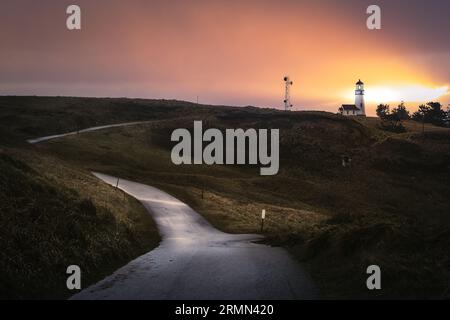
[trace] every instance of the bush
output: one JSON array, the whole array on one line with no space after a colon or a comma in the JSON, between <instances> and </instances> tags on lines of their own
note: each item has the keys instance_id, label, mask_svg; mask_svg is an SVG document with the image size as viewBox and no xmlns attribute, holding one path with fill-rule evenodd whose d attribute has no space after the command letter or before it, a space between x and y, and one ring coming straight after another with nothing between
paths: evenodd
<instances>
[{"instance_id":1,"label":"bush","mask_svg":"<svg viewBox=\"0 0 450 320\"><path fill-rule=\"evenodd\" d=\"M379 126L381 130L387 131L395 133L401 133L406 132L406 129L400 121L386 120L385 120L381 122Z\"/></svg>"}]
</instances>

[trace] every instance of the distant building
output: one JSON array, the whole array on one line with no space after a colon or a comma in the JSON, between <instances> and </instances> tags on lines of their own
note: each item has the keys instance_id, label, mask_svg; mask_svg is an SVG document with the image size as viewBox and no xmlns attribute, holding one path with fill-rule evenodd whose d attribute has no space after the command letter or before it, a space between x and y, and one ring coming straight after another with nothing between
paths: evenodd
<instances>
[{"instance_id":1,"label":"distant building","mask_svg":"<svg viewBox=\"0 0 450 320\"><path fill-rule=\"evenodd\" d=\"M447 116L447 117L443 119L444 125L448 127L450 127L450 116Z\"/></svg>"},{"instance_id":2,"label":"distant building","mask_svg":"<svg viewBox=\"0 0 450 320\"><path fill-rule=\"evenodd\" d=\"M443 121L444 121L444 125L447 125L445 126L450 127L450 103L449 106L447 109L446 116Z\"/></svg>"},{"instance_id":3,"label":"distant building","mask_svg":"<svg viewBox=\"0 0 450 320\"><path fill-rule=\"evenodd\" d=\"M347 116L366 116L365 111L364 90L364 83L360 80L356 83L355 96L355 104L343 104L339 109L339 111L342 115Z\"/></svg>"}]
</instances>

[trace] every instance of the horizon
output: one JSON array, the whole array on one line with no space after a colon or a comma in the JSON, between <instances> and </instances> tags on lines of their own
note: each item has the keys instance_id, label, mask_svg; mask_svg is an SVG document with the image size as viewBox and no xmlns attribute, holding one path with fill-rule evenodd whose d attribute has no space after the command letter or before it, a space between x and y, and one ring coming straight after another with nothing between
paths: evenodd
<instances>
[{"instance_id":1,"label":"horizon","mask_svg":"<svg viewBox=\"0 0 450 320\"><path fill-rule=\"evenodd\" d=\"M276 107L257 105L236 105L216 103L206 103L180 99L172 98L151 98L120 96L84 96L62 95L0 95L0 97L24 98L28 97L39 98L64 98L87 99L114 99L137 100L162 101L172 101L188 103L201 106L212 107L222 107L245 108L272 109L272 110L284 112L285 110L281 107ZM335 114L339 113L337 109L336 111L330 110L326 110L315 107L304 108L295 106L292 110L286 112L323 112ZM430 100L431 101L421 102L417 104L410 104L404 103L404 107L411 113L418 110L419 105L424 105L435 102L440 103L445 111L447 106L443 104L438 100L434 101ZM392 103L381 103L377 105L387 104L391 109L396 107L402 103L402 101ZM372 112L366 115L366 117L370 117L377 118L378 116Z\"/></svg>"},{"instance_id":2,"label":"horizon","mask_svg":"<svg viewBox=\"0 0 450 320\"><path fill-rule=\"evenodd\" d=\"M283 77L288 74L294 82L290 92L295 111L307 110L336 112L341 104L353 103L354 84L359 78L365 83L367 112L371 116L375 115L375 106L384 102L394 107L403 100L410 111L415 111L419 105L432 101L438 101L446 108L450 102L449 86L450 82L450 47L447 31L450 27L446 14L450 9L450 2L443 0L427 3L421 0L379 1L382 12L382 30L368 30L366 26L366 8L371 2L351 0L341 3L324 0L313 3L286 0L279 2L262 1L242 3L235 1L194 1L187 4L181 1L166 3L138 0L123 2L115 1L102 2L76 1L82 10L82 30L72 32L65 29L66 9L68 2L55 3L47 0L36 3L24 0L0 4L0 37L4 45L0 54L0 94L5 95L18 95L128 98L133 99L159 99L188 101L207 105L252 106L283 109Z\"/></svg>"}]
</instances>

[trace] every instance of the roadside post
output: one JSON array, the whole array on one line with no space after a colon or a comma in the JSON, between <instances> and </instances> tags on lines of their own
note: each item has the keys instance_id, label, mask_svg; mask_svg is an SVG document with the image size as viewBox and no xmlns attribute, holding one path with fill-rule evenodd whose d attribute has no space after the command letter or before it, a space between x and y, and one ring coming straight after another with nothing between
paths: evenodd
<instances>
[{"instance_id":1,"label":"roadside post","mask_svg":"<svg viewBox=\"0 0 450 320\"><path fill-rule=\"evenodd\" d=\"M119 182L120 178L118 176L116 184L116 190L118 188L119 184Z\"/></svg>"},{"instance_id":2,"label":"roadside post","mask_svg":"<svg viewBox=\"0 0 450 320\"><path fill-rule=\"evenodd\" d=\"M265 209L262 210L261 219L261 232L263 232L264 226L265 214L265 212L266 214Z\"/></svg>"}]
</instances>

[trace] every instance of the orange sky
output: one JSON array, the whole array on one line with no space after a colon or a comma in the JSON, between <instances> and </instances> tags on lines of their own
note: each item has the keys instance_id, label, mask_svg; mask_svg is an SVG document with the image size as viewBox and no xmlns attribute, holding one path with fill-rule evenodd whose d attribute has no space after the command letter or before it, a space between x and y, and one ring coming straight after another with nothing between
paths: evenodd
<instances>
[{"instance_id":1,"label":"orange sky","mask_svg":"<svg viewBox=\"0 0 450 320\"><path fill-rule=\"evenodd\" d=\"M282 78L286 73L293 79L292 102L297 110L310 109L336 111L340 104L352 102L354 83L360 78L365 82L370 115L377 103L404 100L412 107L425 100L435 98L446 104L450 102L449 95L443 96L450 84L450 50L448 40L449 22L439 22L439 13L444 18L448 2L438 0L429 4L435 20L423 19L423 2L406 2L410 11L405 13L402 6L381 2L383 28L379 31L369 31L365 25L367 1L287 1L229 1L145 1L141 0L121 1L74 1L82 7L83 31L70 32L65 29L65 7L73 2L44 0L38 4L31 1L19 0L0 4L0 39L2 43L0 54L0 94L34 94L92 96L118 96L160 98L173 98L195 101L197 94L201 103L266 106L282 108L283 90Z\"/></svg>"}]
</instances>

